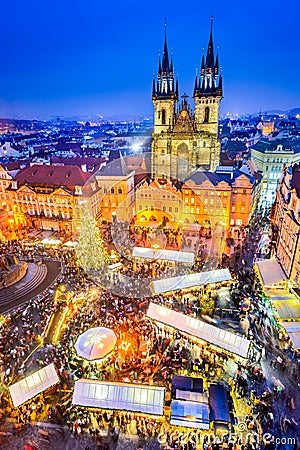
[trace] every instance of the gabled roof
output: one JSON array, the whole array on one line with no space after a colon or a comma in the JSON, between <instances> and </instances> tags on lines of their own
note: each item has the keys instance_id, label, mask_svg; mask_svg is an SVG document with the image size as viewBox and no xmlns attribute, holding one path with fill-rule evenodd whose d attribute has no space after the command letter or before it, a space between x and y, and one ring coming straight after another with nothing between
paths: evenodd
<instances>
[{"instance_id":1,"label":"gabled roof","mask_svg":"<svg viewBox=\"0 0 300 450\"><path fill-rule=\"evenodd\" d=\"M109 162L104 167L100 169L99 176L116 176L118 177L123 176L127 176L130 172L130 171L127 167L123 157L119 151L114 150L110 152L109 158Z\"/></svg>"},{"instance_id":2,"label":"gabled roof","mask_svg":"<svg viewBox=\"0 0 300 450\"><path fill-rule=\"evenodd\" d=\"M193 181L196 185L200 185L207 181L207 180L215 186L216 186L221 182L224 180L220 176L208 171L203 171L197 170L191 174L186 180L185 178L185 183L189 181L189 180Z\"/></svg>"},{"instance_id":3,"label":"gabled roof","mask_svg":"<svg viewBox=\"0 0 300 450\"><path fill-rule=\"evenodd\" d=\"M15 180L20 183L46 185L63 186L61 185L72 186L84 186L91 177L91 173L83 172L80 167L74 166L61 166L39 165L34 165L20 170L15 176Z\"/></svg>"}]
</instances>

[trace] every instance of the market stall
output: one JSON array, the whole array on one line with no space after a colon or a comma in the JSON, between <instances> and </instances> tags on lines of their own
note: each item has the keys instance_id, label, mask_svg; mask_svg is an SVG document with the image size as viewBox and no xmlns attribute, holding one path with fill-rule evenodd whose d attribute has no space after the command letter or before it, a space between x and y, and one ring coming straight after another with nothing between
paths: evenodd
<instances>
[{"instance_id":1,"label":"market stall","mask_svg":"<svg viewBox=\"0 0 300 450\"><path fill-rule=\"evenodd\" d=\"M132 255L133 257L146 259L157 260L171 261L175 262L192 264L195 258L194 253L190 252L179 251L162 249L158 249L143 247L134 247Z\"/></svg>"},{"instance_id":2,"label":"market stall","mask_svg":"<svg viewBox=\"0 0 300 450\"><path fill-rule=\"evenodd\" d=\"M157 321L184 332L190 335L210 343L215 346L245 358L247 358L248 351L250 345L250 341L239 335L227 331L190 316L175 311L160 305L151 302L149 305L148 310L146 315L151 319Z\"/></svg>"},{"instance_id":3,"label":"market stall","mask_svg":"<svg viewBox=\"0 0 300 450\"><path fill-rule=\"evenodd\" d=\"M257 261L256 263L256 267L263 286L265 288L284 288L286 284L286 277L279 263L274 259L265 259L267 260Z\"/></svg>"},{"instance_id":4,"label":"market stall","mask_svg":"<svg viewBox=\"0 0 300 450\"><path fill-rule=\"evenodd\" d=\"M196 273L191 273L187 275L180 276L162 279L156 280L152 282L152 286L154 294L159 294L181 289L185 289L202 286L207 284L223 282L231 280L231 275L228 269L218 269L218 270Z\"/></svg>"},{"instance_id":5,"label":"market stall","mask_svg":"<svg viewBox=\"0 0 300 450\"><path fill-rule=\"evenodd\" d=\"M300 348L300 321L296 321L298 322L281 322L280 324L285 330L288 335L295 350L299 350Z\"/></svg>"},{"instance_id":6,"label":"market stall","mask_svg":"<svg viewBox=\"0 0 300 450\"><path fill-rule=\"evenodd\" d=\"M209 399L210 415L210 419L214 426L214 428L220 428L229 429L231 421L229 406L229 392L225 388L223 384L211 384L209 387Z\"/></svg>"},{"instance_id":7,"label":"market stall","mask_svg":"<svg viewBox=\"0 0 300 450\"><path fill-rule=\"evenodd\" d=\"M73 395L72 404L77 405L105 409L122 410L157 415L163 415L164 411L164 401L165 389L157 386L139 385L124 383L111 383L92 380L82 379L75 382L75 386Z\"/></svg>"},{"instance_id":8,"label":"market stall","mask_svg":"<svg viewBox=\"0 0 300 450\"><path fill-rule=\"evenodd\" d=\"M53 363L52 363L28 376L16 383L12 384L9 388L10 393L14 406L16 407L24 403L49 388L60 382L60 380L57 374Z\"/></svg>"}]
</instances>

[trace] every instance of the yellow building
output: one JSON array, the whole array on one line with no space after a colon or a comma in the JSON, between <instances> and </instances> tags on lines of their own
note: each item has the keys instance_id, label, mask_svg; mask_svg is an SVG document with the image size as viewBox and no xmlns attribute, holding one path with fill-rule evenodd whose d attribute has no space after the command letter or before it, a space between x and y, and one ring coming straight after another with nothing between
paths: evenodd
<instances>
[{"instance_id":1,"label":"yellow building","mask_svg":"<svg viewBox=\"0 0 300 450\"><path fill-rule=\"evenodd\" d=\"M169 59L167 43L165 36L163 56L159 63L157 80L153 82L152 98L154 106L154 127L152 149L152 177L170 179L170 178L183 180L197 168L214 171L219 164L220 146L218 139L218 125L219 105L223 95L222 82L222 77L219 73L219 65L218 56L214 58L213 39L211 30L206 59L202 58L200 77L196 76L194 91L195 108L193 113L188 105L187 95L183 95L183 101L178 105L178 80L175 84L173 69L173 61Z\"/></svg>"},{"instance_id":2,"label":"yellow building","mask_svg":"<svg viewBox=\"0 0 300 450\"><path fill-rule=\"evenodd\" d=\"M231 174L216 174L208 171L204 172L199 170L191 174L183 184L170 182L161 179L152 181L149 185L146 181L136 190L136 223L140 225L151 225L167 222L169 227L176 227L180 224L190 224L197 223L205 228L209 228L221 225L226 232L232 229L237 229L248 225L251 214L251 209L253 194L256 184L255 179L235 169Z\"/></svg>"}]
</instances>

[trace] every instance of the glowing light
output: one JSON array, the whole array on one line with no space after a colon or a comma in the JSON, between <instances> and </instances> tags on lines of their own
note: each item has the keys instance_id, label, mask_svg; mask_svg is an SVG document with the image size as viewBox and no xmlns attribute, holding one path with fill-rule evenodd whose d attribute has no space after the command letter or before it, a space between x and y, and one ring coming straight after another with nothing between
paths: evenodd
<instances>
[{"instance_id":1,"label":"glowing light","mask_svg":"<svg viewBox=\"0 0 300 450\"><path fill-rule=\"evenodd\" d=\"M136 152L140 150L141 149L141 145L137 143L136 143L131 146L133 147L131 147L134 152Z\"/></svg>"}]
</instances>

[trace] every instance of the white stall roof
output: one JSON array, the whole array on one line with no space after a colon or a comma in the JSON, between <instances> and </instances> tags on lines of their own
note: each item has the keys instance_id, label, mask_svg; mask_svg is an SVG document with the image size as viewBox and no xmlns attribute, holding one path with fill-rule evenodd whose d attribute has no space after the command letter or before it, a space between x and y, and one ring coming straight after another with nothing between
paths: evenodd
<instances>
[{"instance_id":1,"label":"white stall roof","mask_svg":"<svg viewBox=\"0 0 300 450\"><path fill-rule=\"evenodd\" d=\"M208 405L208 396L204 393L195 392L191 391L186 391L178 389L176 389L176 399L192 401L194 402L207 403Z\"/></svg>"},{"instance_id":2,"label":"white stall roof","mask_svg":"<svg viewBox=\"0 0 300 450\"><path fill-rule=\"evenodd\" d=\"M122 410L137 412L156 415L163 415L164 411L164 397L165 389L161 387L156 386L140 385L124 383L110 383L93 380L82 379L75 382L75 386L74 390L72 403L76 405L105 409Z\"/></svg>"},{"instance_id":3,"label":"white stall roof","mask_svg":"<svg viewBox=\"0 0 300 450\"><path fill-rule=\"evenodd\" d=\"M225 350L245 358L247 357L250 341L241 336L227 331L205 322L167 308L151 302L149 305L147 313L147 317L165 324L193 336L210 343Z\"/></svg>"},{"instance_id":4,"label":"white stall roof","mask_svg":"<svg viewBox=\"0 0 300 450\"><path fill-rule=\"evenodd\" d=\"M231 280L231 275L229 269L218 269L218 270L196 273L192 273L187 275L174 277L163 279L153 281L154 292L158 294L167 292L179 289L185 289L198 286L203 285Z\"/></svg>"},{"instance_id":5,"label":"white stall roof","mask_svg":"<svg viewBox=\"0 0 300 450\"><path fill-rule=\"evenodd\" d=\"M262 282L264 286L270 286L275 285L279 283L281 283L286 280L286 277L279 263L274 259L268 259L266 260L258 261L257 260L256 265L259 271Z\"/></svg>"},{"instance_id":6,"label":"white stall roof","mask_svg":"<svg viewBox=\"0 0 300 450\"><path fill-rule=\"evenodd\" d=\"M189 401L173 400L171 404L171 417L170 421L171 425L188 427L208 430L210 428L208 403L193 402Z\"/></svg>"},{"instance_id":7,"label":"white stall roof","mask_svg":"<svg viewBox=\"0 0 300 450\"><path fill-rule=\"evenodd\" d=\"M14 405L16 407L24 403L50 387L56 384L60 381L55 369L55 368L52 362L51 364L26 377L20 381L10 386L9 387L10 394Z\"/></svg>"},{"instance_id":8,"label":"white stall roof","mask_svg":"<svg viewBox=\"0 0 300 450\"><path fill-rule=\"evenodd\" d=\"M289 336L295 349L300 349L300 321L298 322L281 322L280 325L282 325L285 329Z\"/></svg>"},{"instance_id":9,"label":"white stall roof","mask_svg":"<svg viewBox=\"0 0 300 450\"><path fill-rule=\"evenodd\" d=\"M185 263L190 263L190 264L194 262L194 253L190 252L177 251L171 250L160 249L148 248L138 247L134 247L132 256L134 257L151 259L158 260L164 260Z\"/></svg>"}]
</instances>

